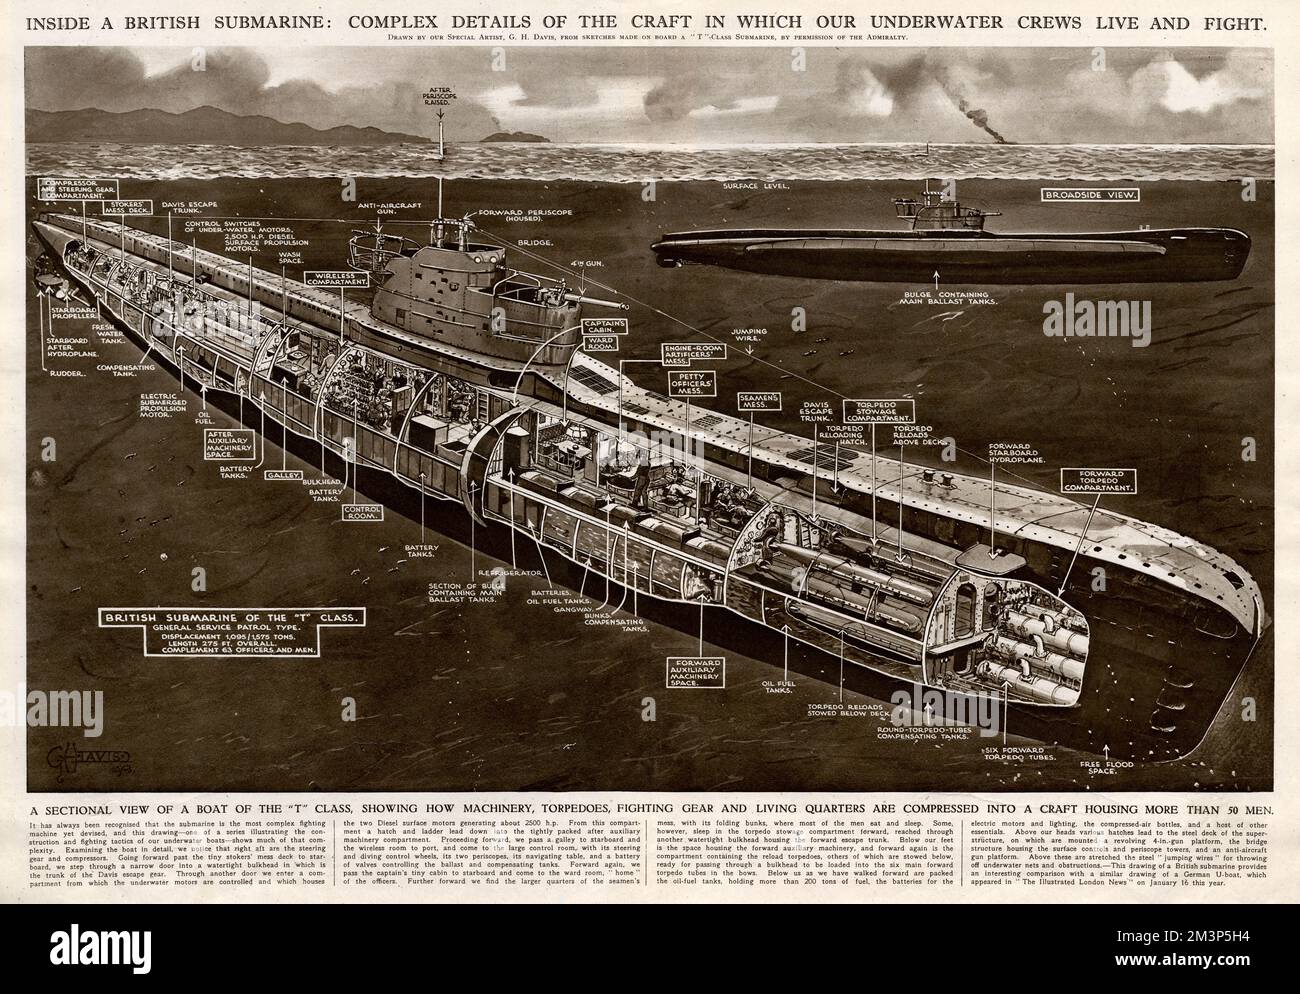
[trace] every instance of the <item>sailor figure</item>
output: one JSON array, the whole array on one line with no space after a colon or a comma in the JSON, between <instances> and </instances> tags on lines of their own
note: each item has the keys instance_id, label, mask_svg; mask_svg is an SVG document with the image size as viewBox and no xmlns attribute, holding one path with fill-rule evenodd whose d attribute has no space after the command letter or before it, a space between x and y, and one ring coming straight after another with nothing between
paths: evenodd
<instances>
[{"instance_id":1,"label":"sailor figure","mask_svg":"<svg viewBox=\"0 0 1300 994\"><path fill-rule=\"evenodd\" d=\"M650 480L650 454L648 446L637 444L634 448L636 465L631 503L632 508L648 509L645 498Z\"/></svg>"}]
</instances>

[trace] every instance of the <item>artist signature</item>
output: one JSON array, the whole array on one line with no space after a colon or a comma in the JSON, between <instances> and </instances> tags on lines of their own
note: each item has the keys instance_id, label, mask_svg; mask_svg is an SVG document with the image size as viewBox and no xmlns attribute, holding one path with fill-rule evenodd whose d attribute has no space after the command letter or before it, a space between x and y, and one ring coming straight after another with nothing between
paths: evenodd
<instances>
[{"instance_id":1,"label":"artist signature","mask_svg":"<svg viewBox=\"0 0 1300 994\"><path fill-rule=\"evenodd\" d=\"M80 750L73 742L51 748L47 754L47 763L50 767L61 771L57 780L62 781L64 775L71 775L76 773L79 767L87 765L108 765L114 774L120 776L131 773L133 769L129 751L123 750L100 749Z\"/></svg>"}]
</instances>

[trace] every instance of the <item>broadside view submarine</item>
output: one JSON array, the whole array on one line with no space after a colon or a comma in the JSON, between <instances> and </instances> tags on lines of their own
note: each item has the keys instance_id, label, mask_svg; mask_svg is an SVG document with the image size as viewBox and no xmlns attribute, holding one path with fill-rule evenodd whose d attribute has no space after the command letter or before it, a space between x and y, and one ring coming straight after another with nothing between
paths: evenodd
<instances>
[{"instance_id":1,"label":"broadside view submarine","mask_svg":"<svg viewBox=\"0 0 1300 994\"><path fill-rule=\"evenodd\" d=\"M1179 228L1087 233L998 233L985 230L985 218L1001 215L964 206L927 186L920 201L905 197L893 200L897 216L910 224L908 230L746 228L667 233L651 246L660 266L671 268L694 263L761 274L846 281L928 283L938 270L946 283L1024 285L1225 281L1239 277L1252 247L1248 234L1230 228Z\"/></svg>"},{"instance_id":2,"label":"broadside view submarine","mask_svg":"<svg viewBox=\"0 0 1300 994\"><path fill-rule=\"evenodd\" d=\"M565 283L514 269L504 248L481 239L469 219L435 219L426 242L376 230L352 234L348 264L375 286L360 301L117 222L46 213L32 224L44 251L36 271L55 269L123 327L134 343L223 410L252 412L315 444L303 448L349 464L355 487L443 502L448 515L469 515L478 529L515 530L528 552L552 561L551 572L605 576L617 605L621 587L693 632L706 606L726 611L750 632L745 645L780 646L786 635L822 653L831 671L840 661L872 671L865 681L1005 700L1015 734L1145 762L1182 757L1201 741L1268 621L1257 584L1233 559L1189 537L1054 494L926 468L845 446L835 447L654 394L581 350L583 307L625 307L572 292ZM1093 581L1096 567L1106 570L1104 590Z\"/></svg>"}]
</instances>

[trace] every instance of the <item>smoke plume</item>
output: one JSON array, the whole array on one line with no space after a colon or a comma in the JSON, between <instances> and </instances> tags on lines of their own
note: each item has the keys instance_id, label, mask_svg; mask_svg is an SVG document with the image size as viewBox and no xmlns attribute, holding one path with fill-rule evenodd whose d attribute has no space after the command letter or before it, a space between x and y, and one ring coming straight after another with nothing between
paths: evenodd
<instances>
[{"instance_id":1,"label":"smoke plume","mask_svg":"<svg viewBox=\"0 0 1300 994\"><path fill-rule=\"evenodd\" d=\"M991 136L999 144L1008 144L1007 139L988 124L988 115L985 110L971 107L966 99L945 90L949 97L957 108L971 121Z\"/></svg>"}]
</instances>

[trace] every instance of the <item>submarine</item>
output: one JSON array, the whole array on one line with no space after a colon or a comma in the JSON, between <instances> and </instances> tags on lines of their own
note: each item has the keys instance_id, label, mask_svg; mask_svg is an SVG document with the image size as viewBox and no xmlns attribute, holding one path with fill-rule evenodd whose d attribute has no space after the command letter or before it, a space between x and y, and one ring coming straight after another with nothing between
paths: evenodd
<instances>
[{"instance_id":1,"label":"submarine","mask_svg":"<svg viewBox=\"0 0 1300 994\"><path fill-rule=\"evenodd\" d=\"M1086 233L1001 233L985 230L985 220L1001 214L964 206L927 186L920 199L896 198L893 202L898 217L909 224L906 230L763 228L699 230L665 234L651 246L661 268L706 265L760 274L842 281L928 283L938 271L948 284L1035 285L1226 281L1238 278L1248 260L1251 244L1248 234L1231 228L1178 228Z\"/></svg>"},{"instance_id":2,"label":"submarine","mask_svg":"<svg viewBox=\"0 0 1300 994\"><path fill-rule=\"evenodd\" d=\"M521 270L467 218L435 218L421 240L382 231L355 231L346 243L346 271L369 289L348 295L114 220L45 212L31 223L40 251L35 271L60 275L184 386L263 431L283 429L371 494L410 494L448 532L467 520L571 572L604 576L615 604L620 589L684 631L696 631L705 611L722 613L754 652L793 639L827 663L859 668L888 688L921 688L970 700L997 699L1021 737L1151 763L1184 757L1200 743L1269 622L1259 586L1235 560L1192 537L1039 489L928 468L845 445L833 446L657 394L582 350L584 309L624 310L628 304L588 296L560 281Z\"/></svg>"}]
</instances>

